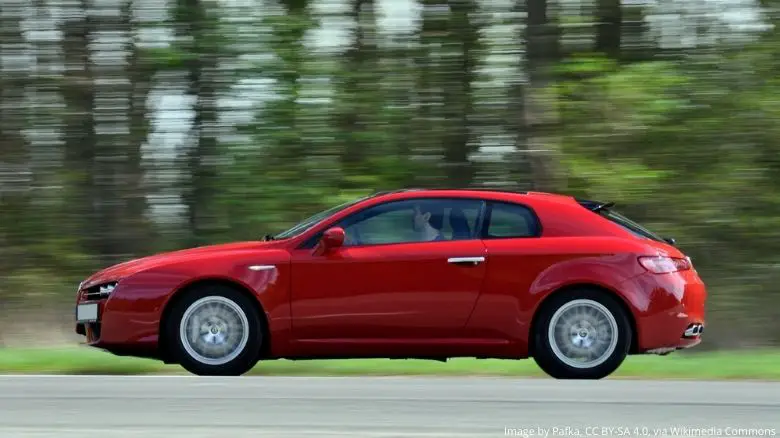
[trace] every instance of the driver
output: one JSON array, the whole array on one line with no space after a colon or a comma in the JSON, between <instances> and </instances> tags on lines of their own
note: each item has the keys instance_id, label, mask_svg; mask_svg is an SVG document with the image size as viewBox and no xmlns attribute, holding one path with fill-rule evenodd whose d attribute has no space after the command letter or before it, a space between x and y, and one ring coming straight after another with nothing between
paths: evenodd
<instances>
[{"instance_id":1,"label":"driver","mask_svg":"<svg viewBox=\"0 0 780 438\"><path fill-rule=\"evenodd\" d=\"M440 230L443 225L444 208L434 203L428 202L415 205L412 221L414 231L420 233L421 241L435 241L444 240Z\"/></svg>"}]
</instances>

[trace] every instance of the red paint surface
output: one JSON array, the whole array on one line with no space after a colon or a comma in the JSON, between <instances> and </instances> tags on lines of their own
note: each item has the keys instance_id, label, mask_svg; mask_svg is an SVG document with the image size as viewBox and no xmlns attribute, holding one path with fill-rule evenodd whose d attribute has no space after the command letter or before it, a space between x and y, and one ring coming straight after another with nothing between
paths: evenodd
<instances>
[{"instance_id":1,"label":"red paint surface","mask_svg":"<svg viewBox=\"0 0 780 438\"><path fill-rule=\"evenodd\" d=\"M269 323L270 357L468 357L527 358L531 322L542 301L554 292L573 285L596 285L622 299L636 323L639 352L662 347L685 347L697 344L701 339L680 339L684 330L692 322L704 323L705 287L695 270L666 274L651 274L639 265L637 256L662 254L684 257L677 249L665 244L636 238L618 226L584 209L571 197L535 193L523 194L476 191L411 191L373 197L352 206L293 239L268 242L244 242L171 252L123 263L94 274L82 284L82 289L110 281L120 281L110 298L101 300L101 326L99 339L88 331L88 343L101 349L138 351L157 358L161 317L173 296L189 285L204 280L230 281L255 296ZM337 248L320 255L301 245L350 214L381 202L420 197L468 198L520 203L534 210L542 225L542 236L527 238L426 242ZM475 266L446 263L449 257L485 257L485 262ZM276 269L259 271L248 269L254 265L273 265ZM80 292L77 302L84 302Z\"/></svg>"}]
</instances>

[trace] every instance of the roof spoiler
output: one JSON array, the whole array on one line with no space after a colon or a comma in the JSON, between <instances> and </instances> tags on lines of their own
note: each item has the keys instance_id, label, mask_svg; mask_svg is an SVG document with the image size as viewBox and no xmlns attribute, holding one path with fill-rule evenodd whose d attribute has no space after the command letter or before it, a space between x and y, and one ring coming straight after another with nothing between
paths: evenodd
<instances>
[{"instance_id":1,"label":"roof spoiler","mask_svg":"<svg viewBox=\"0 0 780 438\"><path fill-rule=\"evenodd\" d=\"M594 201L590 200L576 199L579 204L588 209L592 211L597 213L603 210L607 210L610 208L614 207L615 203L613 202L606 202Z\"/></svg>"}]
</instances>

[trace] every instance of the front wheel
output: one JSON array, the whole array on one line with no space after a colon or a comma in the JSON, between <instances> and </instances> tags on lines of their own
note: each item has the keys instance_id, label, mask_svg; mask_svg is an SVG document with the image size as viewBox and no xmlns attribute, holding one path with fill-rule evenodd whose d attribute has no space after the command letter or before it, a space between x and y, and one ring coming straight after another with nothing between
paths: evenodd
<instances>
[{"instance_id":1,"label":"front wheel","mask_svg":"<svg viewBox=\"0 0 780 438\"><path fill-rule=\"evenodd\" d=\"M609 375L619 367L627 356L631 343L632 332L628 317L620 304L611 296L604 292L592 290L576 290L555 297L543 308L535 328L534 339L535 344L534 359L543 371L552 377L560 379L600 379Z\"/></svg>"},{"instance_id":2,"label":"front wheel","mask_svg":"<svg viewBox=\"0 0 780 438\"><path fill-rule=\"evenodd\" d=\"M251 301L243 294L227 286L215 284L201 286L190 291L180 300L175 303L166 325L167 344L174 348L174 353L179 363L189 372L199 375L240 375L246 373L256 364L259 357L263 339L259 313Z\"/></svg>"}]
</instances>

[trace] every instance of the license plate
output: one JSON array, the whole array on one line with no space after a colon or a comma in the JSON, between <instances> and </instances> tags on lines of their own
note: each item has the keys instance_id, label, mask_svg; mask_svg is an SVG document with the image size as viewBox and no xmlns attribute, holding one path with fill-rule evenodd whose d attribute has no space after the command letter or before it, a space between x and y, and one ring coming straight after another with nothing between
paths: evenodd
<instances>
[{"instance_id":1,"label":"license plate","mask_svg":"<svg viewBox=\"0 0 780 438\"><path fill-rule=\"evenodd\" d=\"M98 320L98 303L93 303L91 304L81 304L77 306L76 318L78 322L93 322Z\"/></svg>"}]
</instances>

